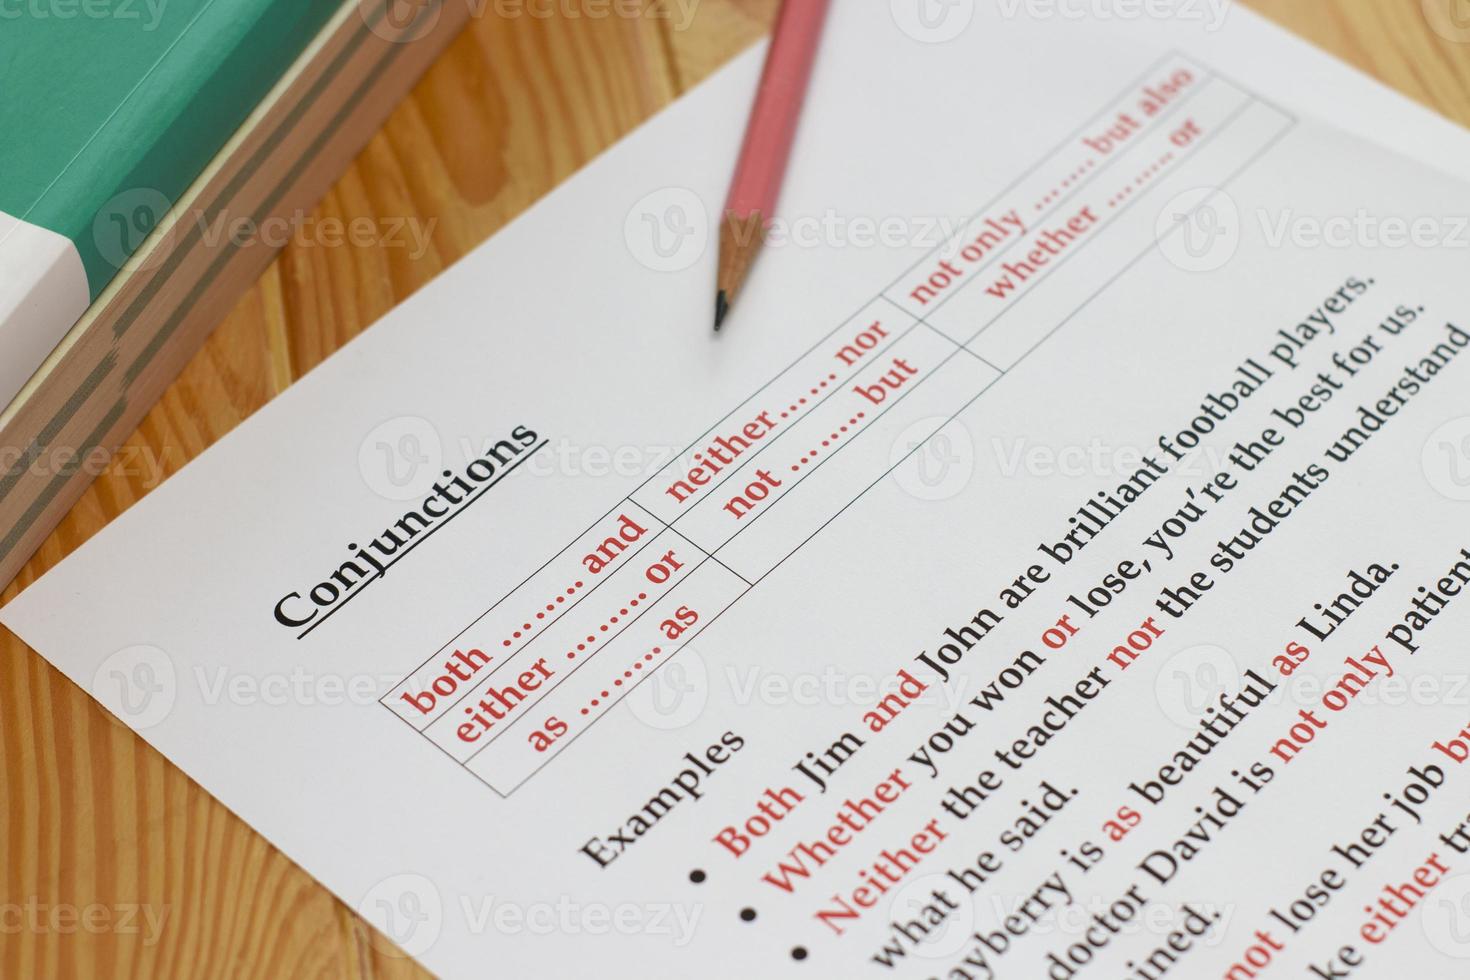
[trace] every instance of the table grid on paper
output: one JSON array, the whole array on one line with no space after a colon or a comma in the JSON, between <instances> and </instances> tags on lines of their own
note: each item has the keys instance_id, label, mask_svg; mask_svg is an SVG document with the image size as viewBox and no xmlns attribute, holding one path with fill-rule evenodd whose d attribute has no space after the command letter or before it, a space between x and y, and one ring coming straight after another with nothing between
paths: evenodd
<instances>
[{"instance_id":1,"label":"table grid on paper","mask_svg":"<svg viewBox=\"0 0 1470 980\"><path fill-rule=\"evenodd\" d=\"M727 610L1064 327L1091 300L1209 202L1205 195L1168 223L1137 203L1195 187L1223 189L1295 124L1289 114L1181 55L1171 54L1148 69L1059 146L981 209L957 235L919 260L794 361L779 371L422 664L381 700L385 706L501 795L508 795L546 765ZM1114 245L1081 268L1068 261L1106 231ZM1147 115L1138 108L1142 98L1157 104Z\"/></svg>"}]
</instances>

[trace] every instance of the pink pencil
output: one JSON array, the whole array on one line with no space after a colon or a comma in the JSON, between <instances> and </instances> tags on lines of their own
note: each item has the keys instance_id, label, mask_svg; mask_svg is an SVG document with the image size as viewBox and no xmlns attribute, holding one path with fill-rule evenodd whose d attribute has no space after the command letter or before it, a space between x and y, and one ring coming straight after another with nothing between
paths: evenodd
<instances>
[{"instance_id":1,"label":"pink pencil","mask_svg":"<svg viewBox=\"0 0 1470 980\"><path fill-rule=\"evenodd\" d=\"M721 223L714 326L718 331L765 240L784 177L830 0L783 0L771 41Z\"/></svg>"}]
</instances>

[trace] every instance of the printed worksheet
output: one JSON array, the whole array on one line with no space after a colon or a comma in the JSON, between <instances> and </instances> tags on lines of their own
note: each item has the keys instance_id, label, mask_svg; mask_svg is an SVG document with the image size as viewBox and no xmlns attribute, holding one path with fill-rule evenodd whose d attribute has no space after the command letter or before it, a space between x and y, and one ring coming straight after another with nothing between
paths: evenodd
<instances>
[{"instance_id":1,"label":"printed worksheet","mask_svg":"<svg viewBox=\"0 0 1470 980\"><path fill-rule=\"evenodd\" d=\"M739 304L718 336L709 330L718 211L762 54L756 49L633 135L282 395L19 596L0 619L378 928L377 942L445 977L1200 978L1464 977L1470 968L1470 520L1470 186L1458 179L1470 138L1238 11L1199 3L1126 24L989 5L946 23L855 0L835 4L780 214Z\"/></svg>"}]
</instances>

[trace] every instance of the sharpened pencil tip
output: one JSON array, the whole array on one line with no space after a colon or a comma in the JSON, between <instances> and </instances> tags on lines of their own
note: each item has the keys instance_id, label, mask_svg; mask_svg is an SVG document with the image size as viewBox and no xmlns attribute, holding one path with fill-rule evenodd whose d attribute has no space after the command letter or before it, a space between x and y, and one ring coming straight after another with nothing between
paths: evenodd
<instances>
[{"instance_id":1,"label":"sharpened pencil tip","mask_svg":"<svg viewBox=\"0 0 1470 980\"><path fill-rule=\"evenodd\" d=\"M718 290L716 300L714 322L714 330L719 331L729 311L729 301L725 290Z\"/></svg>"}]
</instances>

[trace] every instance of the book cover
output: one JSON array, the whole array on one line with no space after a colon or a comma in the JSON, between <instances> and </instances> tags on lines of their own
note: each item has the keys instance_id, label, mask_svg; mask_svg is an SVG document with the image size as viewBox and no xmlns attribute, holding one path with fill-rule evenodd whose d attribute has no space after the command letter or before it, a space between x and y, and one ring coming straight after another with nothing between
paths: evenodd
<instances>
[{"instance_id":1,"label":"book cover","mask_svg":"<svg viewBox=\"0 0 1470 980\"><path fill-rule=\"evenodd\" d=\"M8 135L0 146L0 344L0 404L9 401L266 93L335 12L343 0L138 0L134 2L65 8L17 7L0 35L0 130Z\"/></svg>"}]
</instances>

